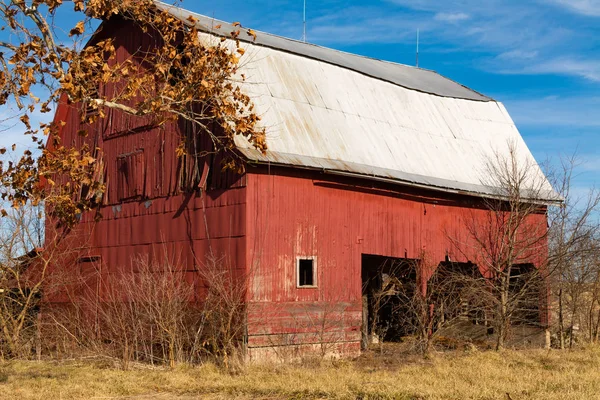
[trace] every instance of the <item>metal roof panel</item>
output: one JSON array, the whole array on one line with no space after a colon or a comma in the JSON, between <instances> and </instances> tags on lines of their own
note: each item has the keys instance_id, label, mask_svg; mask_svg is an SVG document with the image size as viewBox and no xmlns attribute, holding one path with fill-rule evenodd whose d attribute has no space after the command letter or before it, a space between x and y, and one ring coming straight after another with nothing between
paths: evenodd
<instances>
[{"instance_id":1,"label":"metal roof panel","mask_svg":"<svg viewBox=\"0 0 600 400\"><path fill-rule=\"evenodd\" d=\"M447 78L433 71L396 63L374 59L316 45L257 31L256 41L252 37L244 34L240 35L240 40L290 53L325 62L358 72L411 89L444 97L451 97L482 101L488 101L492 99ZM193 16L196 20L196 28L204 32L223 37L230 37L230 32L240 29L226 22L218 20L158 1L155 1L158 8L166 10L174 16L183 21L187 21L189 16Z\"/></svg>"},{"instance_id":2,"label":"metal roof panel","mask_svg":"<svg viewBox=\"0 0 600 400\"><path fill-rule=\"evenodd\" d=\"M252 161L306 168L315 168L328 172L357 175L443 190L496 195L498 190L489 186L489 164L498 154L507 155L508 142L516 144L520 164L532 169L531 186L540 182L544 196L553 201L558 199L503 105L429 71L359 57L258 32L257 42L246 42L239 73L248 76L239 86L250 96L266 130L268 150L265 155L257 151L243 138L236 137L237 148ZM195 14L204 33L199 33L202 40L211 41L231 30L231 26L223 25L218 32L211 32L217 22ZM169 7L170 12L183 18L191 13Z\"/></svg>"}]
</instances>

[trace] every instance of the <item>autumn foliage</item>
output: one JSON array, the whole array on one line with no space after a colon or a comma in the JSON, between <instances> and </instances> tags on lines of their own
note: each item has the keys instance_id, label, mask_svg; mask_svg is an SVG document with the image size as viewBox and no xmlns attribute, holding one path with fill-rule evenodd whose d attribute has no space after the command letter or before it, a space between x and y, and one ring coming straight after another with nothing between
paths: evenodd
<instances>
[{"instance_id":1,"label":"autumn foliage","mask_svg":"<svg viewBox=\"0 0 600 400\"><path fill-rule=\"evenodd\" d=\"M193 16L182 22L156 6L153 0L76 0L68 3L61 0L12 0L0 2L0 16L3 20L6 41L0 41L0 107L17 107L24 134L30 136L40 153L27 150L19 160L0 164L1 196L17 208L30 201L34 204L45 202L49 211L61 223L72 226L77 220L75 216L94 207L104 192L102 153L100 149L90 147L72 148L60 141L60 130L66 122L56 119L51 123L33 127L32 114L47 113L60 101L77 106L84 127L90 127L112 109L131 115L149 117L151 121L149 128L158 127L172 120L183 120L196 126L195 131L212 139L215 151L224 152L227 166L237 166L234 138L240 134L261 151L266 151L264 130L258 127L259 116L255 113L250 98L242 92L236 82L245 79L238 71L240 58L244 53L239 38L251 39L257 37L253 31L244 29L238 24L229 37L207 43L199 34ZM142 49L124 61L117 62L114 40L89 34L95 21L107 22L112 19L122 19L136 24L145 32L151 32L155 38L151 49ZM56 15L63 7L72 7L82 20L65 32L52 24ZM185 142L177 150L180 156L190 149ZM86 137L89 132L84 129L78 133ZM116 90L101 90L109 85Z\"/></svg>"}]
</instances>

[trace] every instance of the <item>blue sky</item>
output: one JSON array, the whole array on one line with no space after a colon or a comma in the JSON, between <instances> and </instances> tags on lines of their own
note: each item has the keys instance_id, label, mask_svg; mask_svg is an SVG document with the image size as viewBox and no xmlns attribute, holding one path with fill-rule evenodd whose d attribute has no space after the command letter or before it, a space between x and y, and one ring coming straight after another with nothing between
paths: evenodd
<instances>
[{"instance_id":1,"label":"blue sky","mask_svg":"<svg viewBox=\"0 0 600 400\"><path fill-rule=\"evenodd\" d=\"M537 160L541 162L577 152L583 162L576 183L580 190L600 183L600 40L600 0L383 0L361 1L307 0L307 37L309 42L363 55L411 65L415 62L416 30L420 29L420 67L431 69L504 103ZM302 37L302 0L232 0L226 1L184 0L183 7L193 11L227 21L240 21L245 26L297 39ZM78 21L72 13L65 13L57 22L66 29ZM7 133L0 136L0 147L16 140ZM0 130L3 124L0 114Z\"/></svg>"}]
</instances>

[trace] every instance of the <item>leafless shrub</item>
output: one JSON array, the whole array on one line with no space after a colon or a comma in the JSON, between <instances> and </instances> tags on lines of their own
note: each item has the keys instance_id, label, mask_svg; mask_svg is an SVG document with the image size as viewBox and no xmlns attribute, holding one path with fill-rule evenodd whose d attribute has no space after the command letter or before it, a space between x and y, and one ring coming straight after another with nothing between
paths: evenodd
<instances>
[{"instance_id":1,"label":"leafless shrub","mask_svg":"<svg viewBox=\"0 0 600 400\"><path fill-rule=\"evenodd\" d=\"M597 337L597 321L596 313L600 268L598 261L600 251L599 230L600 226L597 219L597 213L600 206L600 192L593 187L581 196L574 190L572 181L579 163L576 155L568 158L563 158L557 168L548 168L553 185L562 197L563 203L558 207L549 208L549 270L551 274L552 292L556 301L556 310L557 322L555 328L558 339L558 347L565 348L567 338L569 342L569 347L573 347L575 327L585 326L584 331L592 343Z\"/></svg>"},{"instance_id":2,"label":"leafless shrub","mask_svg":"<svg viewBox=\"0 0 600 400\"><path fill-rule=\"evenodd\" d=\"M99 266L85 275L80 275L75 292L69 294L70 300L62 306L53 303L47 315L56 331L47 338L53 337L55 341L48 347L59 353L68 352L62 356L99 356L117 360L123 369L129 369L132 362L174 366L178 363L197 363L209 359L216 361L227 368L235 368L245 329L245 287L226 266L223 259L210 258L193 273L205 284L204 293L197 293L194 285L186 280L186 272L180 263L167 258L160 260L149 261L146 257L133 258L131 267L104 274Z\"/></svg>"},{"instance_id":3,"label":"leafless shrub","mask_svg":"<svg viewBox=\"0 0 600 400\"><path fill-rule=\"evenodd\" d=\"M267 337L269 353L273 355L271 357L267 357L267 361L271 358L275 361L285 364L290 364L302 360L303 356L302 347L302 341L299 333L296 329L296 325L294 323L294 328L292 332L272 335L268 335Z\"/></svg>"},{"instance_id":4,"label":"leafless shrub","mask_svg":"<svg viewBox=\"0 0 600 400\"><path fill-rule=\"evenodd\" d=\"M557 348L573 347L581 342L594 344L598 342L600 322L600 265L597 254L589 253L587 249L585 254L581 254L577 257L571 257L566 269L561 270L560 281L554 283L558 289L557 298L557 306L558 322L556 331L557 335ZM589 244L595 247L593 243Z\"/></svg>"},{"instance_id":5,"label":"leafless shrub","mask_svg":"<svg viewBox=\"0 0 600 400\"><path fill-rule=\"evenodd\" d=\"M548 199L556 199L551 187L536 165L525 160L517 151L516 146L512 143L508 143L508 152L498 153L494 159L489 160L487 167L487 180L481 183L495 191L494 196L484 199L485 211L484 218L478 217L474 211L465 221L469 239L466 243L452 239L456 248L466 257L470 254L476 254L476 261L487 279L487 285L482 286L479 294L482 298L486 298L489 305L488 313L496 338L496 349L502 349L510 333L511 326L525 315L531 317L532 313L526 311L535 303L538 317L529 321L538 321L538 327L542 321L542 313L546 311L548 277L547 248L548 233L546 215Z\"/></svg>"},{"instance_id":6,"label":"leafless shrub","mask_svg":"<svg viewBox=\"0 0 600 400\"><path fill-rule=\"evenodd\" d=\"M103 352L120 360L124 369L128 368L131 361L140 361L164 363L172 367L178 362L186 361L186 347L189 347L189 319L195 308L193 302L193 286L185 281L185 275L178 264L167 259L153 263L143 256L132 260L132 268L107 274L98 273L94 278L84 277L81 283L84 288L83 296L76 298L74 308L78 309L81 320L80 332L85 333L83 343L87 342L96 351ZM89 318L90 313L96 318Z\"/></svg>"},{"instance_id":7,"label":"leafless shrub","mask_svg":"<svg viewBox=\"0 0 600 400\"><path fill-rule=\"evenodd\" d=\"M246 331L246 299L247 275L244 271L234 270L224 257L209 256L200 267L198 273L206 288L206 293L202 300L202 312L196 331L194 348L198 351L202 352L220 362L227 368L235 368L244 354L243 343Z\"/></svg>"},{"instance_id":8,"label":"leafless shrub","mask_svg":"<svg viewBox=\"0 0 600 400\"><path fill-rule=\"evenodd\" d=\"M85 233L76 236L77 240L69 239L45 229L43 222L43 207L27 204L20 208L10 210L2 219L2 227L0 243L0 357L5 358L30 358L35 350L39 359L41 349L40 318L40 309L43 304L43 298L50 298L67 286L72 278L69 270L73 265L75 260L85 247Z\"/></svg>"},{"instance_id":9,"label":"leafless shrub","mask_svg":"<svg viewBox=\"0 0 600 400\"><path fill-rule=\"evenodd\" d=\"M301 325L301 330L307 333L308 338L304 341L310 344L316 344L318 353L316 355L322 360L328 357L335 357L338 349L344 343L347 323L346 319L347 315L348 304L342 301L328 300L309 306L305 305ZM314 354L308 354L308 356L314 356Z\"/></svg>"},{"instance_id":10,"label":"leafless shrub","mask_svg":"<svg viewBox=\"0 0 600 400\"><path fill-rule=\"evenodd\" d=\"M350 304L346 301L330 299L317 302L311 302L303 303L292 309L288 306L275 307L275 314L285 315L285 326L280 326L278 331L264 335L268 344L269 353L274 355L275 360L284 363L295 363L319 362L331 358L336 358L342 354L347 338L347 328L352 324L348 321ZM256 318L253 323L258 325L262 322Z\"/></svg>"}]
</instances>

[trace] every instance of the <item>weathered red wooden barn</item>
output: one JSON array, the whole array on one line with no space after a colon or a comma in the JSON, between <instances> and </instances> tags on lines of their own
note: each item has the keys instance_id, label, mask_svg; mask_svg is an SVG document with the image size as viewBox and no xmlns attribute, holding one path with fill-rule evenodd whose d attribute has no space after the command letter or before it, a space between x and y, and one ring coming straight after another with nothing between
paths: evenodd
<instances>
[{"instance_id":1,"label":"weathered red wooden barn","mask_svg":"<svg viewBox=\"0 0 600 400\"><path fill-rule=\"evenodd\" d=\"M521 163L534 165L534 172L545 180L503 104L428 70L373 59L259 32L255 41L246 42L242 71L246 77L240 88L250 95L266 129L268 150L264 155L239 137L237 148L247 161L246 173L240 175L222 170L218 156L209 154L193 160L176 157L175 151L187 129L183 123L145 131L145 119L113 111L95 127L95 135L80 137L79 105L60 104L55 118L67 122L61 133L63 144L81 144L84 140L102 149L107 189L99 223L85 215L81 223L91 229L90 256L81 262L97 262L105 275L128 266L135 255L155 256L165 251L177 258L187 271L185 278L202 286L196 270L210 253L225 258L230 266L248 277L247 345L250 357L258 357L284 345L316 345L322 321L337 321L327 334L337 342L336 350L351 354L360 351L365 280L386 259L417 260L425 254L434 261L477 262L479 256L471 247L458 248L460 243L470 243L464 219L485 219L488 212L481 201L496 194L495 188L487 186L487 162L507 150L507 141L515 143ZM119 62L130 57L150 39L132 24L113 19L104 23L100 34L116 38ZM184 21L193 14L204 41L216 40L232 31L233 26L180 9L159 5ZM193 163L200 189L189 193L181 189L181 177ZM539 266L544 260L543 250L525 261ZM545 224L544 212L532 217Z\"/></svg>"}]
</instances>

